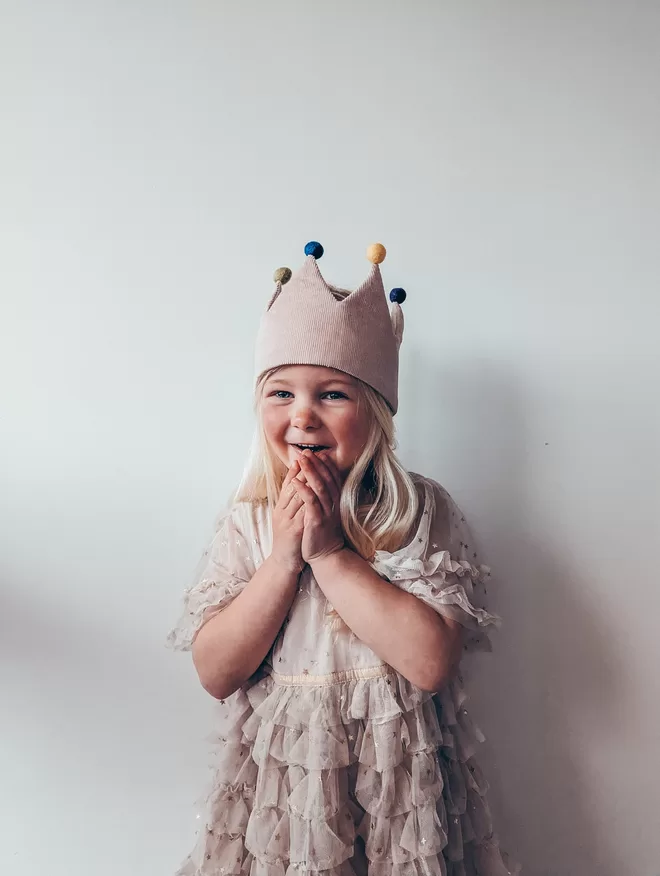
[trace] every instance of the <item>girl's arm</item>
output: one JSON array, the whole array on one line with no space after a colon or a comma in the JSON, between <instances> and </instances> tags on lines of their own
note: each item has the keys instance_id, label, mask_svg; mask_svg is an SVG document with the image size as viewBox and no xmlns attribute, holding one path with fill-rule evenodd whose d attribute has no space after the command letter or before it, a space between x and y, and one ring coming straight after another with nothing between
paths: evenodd
<instances>
[{"instance_id":1,"label":"girl's arm","mask_svg":"<svg viewBox=\"0 0 660 876\"><path fill-rule=\"evenodd\" d=\"M223 699L231 695L255 673L268 653L281 627L293 601L298 580L304 564L301 549L304 520L304 504L292 485L292 481L300 475L300 465L296 462L290 467L272 518L273 548L271 553L234 601L208 621L199 631L192 645L193 661L203 687L214 697Z\"/></svg>"},{"instance_id":2,"label":"girl's arm","mask_svg":"<svg viewBox=\"0 0 660 876\"><path fill-rule=\"evenodd\" d=\"M202 685L208 693L219 699L227 698L246 682L257 670L268 653L281 627L293 601L300 572L299 568L288 566L271 555L261 566L243 590L230 605L207 622L198 633L192 647L193 661Z\"/></svg>"},{"instance_id":3,"label":"girl's arm","mask_svg":"<svg viewBox=\"0 0 660 876\"><path fill-rule=\"evenodd\" d=\"M379 576L367 562L349 548L345 548L320 557L310 563L316 580L330 603L354 634L382 659L420 689L428 691L438 691L450 680L461 656L462 641L461 626L458 622L441 616L414 595L403 591Z\"/></svg>"},{"instance_id":4,"label":"girl's arm","mask_svg":"<svg viewBox=\"0 0 660 876\"><path fill-rule=\"evenodd\" d=\"M430 691L440 690L451 677L461 656L462 639L461 625L456 621L441 616L414 595L401 590L378 575L367 561L345 546L339 513L341 483L339 473L327 454L306 452L301 457L303 480L297 479L293 484L305 504L305 528L302 541L302 556L311 566L316 580L331 604L350 629L382 659L419 688Z\"/></svg>"}]
</instances>

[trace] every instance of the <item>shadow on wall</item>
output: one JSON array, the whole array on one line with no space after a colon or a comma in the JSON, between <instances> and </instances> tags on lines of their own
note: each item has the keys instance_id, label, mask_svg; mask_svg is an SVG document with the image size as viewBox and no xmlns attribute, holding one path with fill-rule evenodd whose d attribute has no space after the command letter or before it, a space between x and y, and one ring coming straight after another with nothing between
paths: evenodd
<instances>
[{"instance_id":1,"label":"shadow on wall","mask_svg":"<svg viewBox=\"0 0 660 876\"><path fill-rule=\"evenodd\" d=\"M589 565L580 558L551 555L543 543L543 527L533 521L542 501L534 489L535 438L527 421L525 395L500 362L472 362L467 370L464 363L425 361L418 355L408 368L412 378L402 391L408 418L399 431L410 466L441 481L463 507L476 534L484 556L494 571L494 584L489 593L489 607L504 618L502 631L493 636L495 654L492 658L477 656L468 668L473 711L489 738L480 755L492 787L489 796L503 847L522 862L525 876L618 876L627 868L611 844L605 819L591 793L586 756L593 740L608 741L619 732L625 691L610 633L593 600L597 589L589 579Z\"/></svg>"},{"instance_id":2,"label":"shadow on wall","mask_svg":"<svg viewBox=\"0 0 660 876\"><path fill-rule=\"evenodd\" d=\"M407 365L412 378L402 389L407 418L400 423L401 439L412 467L443 482L464 508L496 576L489 605L504 617L503 631L494 637L495 657L478 657L472 684L472 709L489 738L481 757L491 784L490 800L504 847L523 862L525 876L618 876L627 872L625 862L618 860L596 799L591 794L588 769L590 745L621 737L621 717L627 714L626 688L605 620L599 614L589 563L580 558L552 555L543 543L550 516L534 522L541 502L533 484L537 440L526 415L532 406L513 376L496 362L472 363L469 369L451 362L417 360ZM58 600L34 602L24 588L4 588L0 657L12 666L23 712L29 700L35 728L44 712L44 694L50 694L49 739L58 756L77 763L93 790L110 782L128 807L138 788L150 788L152 796L175 796L189 764L181 762L178 776L162 769L167 756L154 742L154 735L168 728L170 751L179 737L172 729L200 698L199 689L181 683L172 697L172 673L189 673L164 648L160 638L137 644L126 640L98 620L67 611Z\"/></svg>"},{"instance_id":3,"label":"shadow on wall","mask_svg":"<svg viewBox=\"0 0 660 876\"><path fill-rule=\"evenodd\" d=\"M77 605L42 594L39 598L0 572L0 664L8 669L4 699L9 701L2 737L18 764L24 759L31 771L25 786L36 777L45 785L44 798L56 795L59 784L66 784L71 799L53 816L59 826L58 841L75 872L75 855L94 843L94 830L107 834L109 817L122 839L108 851L104 865L130 848L137 857L143 855L145 844L153 849L149 862L170 866L180 857L194 827L193 799L181 790L193 788L197 796L207 773L207 746L200 745L198 754L181 748L190 741L191 714L200 713L201 688L192 682L194 675L190 661L177 661L165 647L165 635L146 629L143 639L132 639L99 616L91 616ZM23 865L44 866L42 845L21 852ZM78 831L81 817L85 818L85 841L66 829L73 823ZM97 799L102 788L103 806Z\"/></svg>"}]
</instances>

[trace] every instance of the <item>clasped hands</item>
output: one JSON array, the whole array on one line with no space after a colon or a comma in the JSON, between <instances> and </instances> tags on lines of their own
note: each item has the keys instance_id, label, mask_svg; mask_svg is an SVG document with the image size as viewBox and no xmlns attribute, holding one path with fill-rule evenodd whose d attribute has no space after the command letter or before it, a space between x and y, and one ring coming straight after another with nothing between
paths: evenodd
<instances>
[{"instance_id":1,"label":"clasped hands","mask_svg":"<svg viewBox=\"0 0 660 876\"><path fill-rule=\"evenodd\" d=\"M300 572L306 563L311 564L344 548L345 542L340 516L341 474L326 451L315 453L306 449L290 467L284 481L279 499L273 511L273 557L293 571Z\"/></svg>"}]
</instances>

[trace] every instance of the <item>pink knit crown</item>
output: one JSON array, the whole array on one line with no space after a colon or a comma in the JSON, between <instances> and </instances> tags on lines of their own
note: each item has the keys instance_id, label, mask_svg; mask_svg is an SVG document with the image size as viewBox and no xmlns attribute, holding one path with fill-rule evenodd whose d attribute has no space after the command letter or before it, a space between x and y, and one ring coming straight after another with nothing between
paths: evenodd
<instances>
[{"instance_id":1,"label":"pink knit crown","mask_svg":"<svg viewBox=\"0 0 660 876\"><path fill-rule=\"evenodd\" d=\"M313 243L306 246L307 257L300 270L293 274L286 268L276 271L276 288L261 322L256 345L256 378L274 368L287 365L316 365L337 369L358 378L380 392L395 414L398 406L398 352L403 333L403 314L398 302L404 300L405 292L401 289L393 290L390 297L393 302L390 313L386 298L378 262L382 262L386 251L379 243L370 247L368 253L373 266L365 282L341 301L337 299L321 274L317 261L324 251L320 244Z\"/></svg>"}]
</instances>

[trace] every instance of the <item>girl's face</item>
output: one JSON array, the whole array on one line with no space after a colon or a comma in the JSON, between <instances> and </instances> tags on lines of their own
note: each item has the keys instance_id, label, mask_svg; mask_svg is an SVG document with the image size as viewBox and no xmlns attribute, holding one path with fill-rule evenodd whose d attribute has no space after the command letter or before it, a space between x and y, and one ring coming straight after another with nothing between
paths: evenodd
<instances>
[{"instance_id":1,"label":"girl's face","mask_svg":"<svg viewBox=\"0 0 660 876\"><path fill-rule=\"evenodd\" d=\"M325 450L342 474L347 474L364 449L370 430L370 421L366 403L360 401L359 382L343 372L319 366L297 365L280 368L264 383L261 407L262 420L269 445L287 468L299 457L306 447L316 451Z\"/></svg>"}]
</instances>

